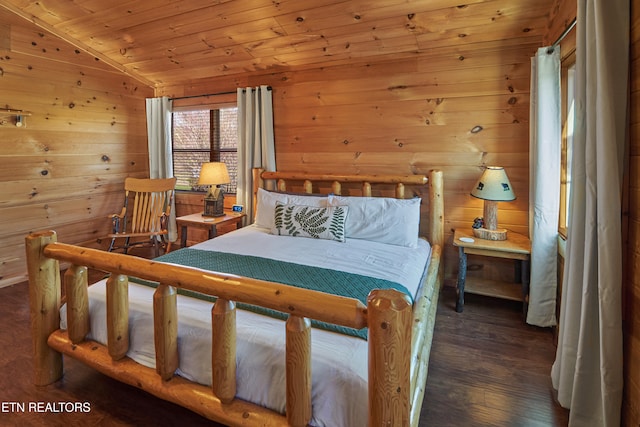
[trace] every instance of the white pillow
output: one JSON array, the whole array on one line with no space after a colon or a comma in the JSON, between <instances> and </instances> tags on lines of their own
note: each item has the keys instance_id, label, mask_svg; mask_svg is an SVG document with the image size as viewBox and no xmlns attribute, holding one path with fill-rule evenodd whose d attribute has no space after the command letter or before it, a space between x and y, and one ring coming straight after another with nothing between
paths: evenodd
<instances>
[{"instance_id":1,"label":"white pillow","mask_svg":"<svg viewBox=\"0 0 640 427\"><path fill-rule=\"evenodd\" d=\"M329 240L335 240L341 242L345 242L345 220L347 216L348 207L344 206L324 207L315 207L302 205L288 204L283 204L278 202L275 209L274 226L271 230L271 234L284 236L301 237L305 237Z\"/></svg>"},{"instance_id":2,"label":"white pillow","mask_svg":"<svg viewBox=\"0 0 640 427\"><path fill-rule=\"evenodd\" d=\"M259 188L257 195L257 203L255 221L254 223L258 226L270 229L274 228L275 207L277 202L284 204L292 204L319 207L328 207L328 197L324 196L309 196L272 192Z\"/></svg>"},{"instance_id":3,"label":"white pillow","mask_svg":"<svg viewBox=\"0 0 640 427\"><path fill-rule=\"evenodd\" d=\"M376 197L354 197L329 195L329 206L347 206L349 210L346 221L345 230L347 238L360 239L415 248L418 243L421 198L403 199Z\"/></svg>"}]
</instances>

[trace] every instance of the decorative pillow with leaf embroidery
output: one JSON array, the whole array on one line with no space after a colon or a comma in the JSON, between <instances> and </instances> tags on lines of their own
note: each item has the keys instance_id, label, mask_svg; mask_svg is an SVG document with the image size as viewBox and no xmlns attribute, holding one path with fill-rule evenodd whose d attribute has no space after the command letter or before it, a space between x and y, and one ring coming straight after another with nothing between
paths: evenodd
<instances>
[{"instance_id":1,"label":"decorative pillow with leaf embroidery","mask_svg":"<svg viewBox=\"0 0 640 427\"><path fill-rule=\"evenodd\" d=\"M345 242L345 229L344 227L348 208L343 206L327 207L319 207L300 205L295 205L276 203L274 226L271 230L272 234L285 236L306 237L338 241Z\"/></svg>"}]
</instances>

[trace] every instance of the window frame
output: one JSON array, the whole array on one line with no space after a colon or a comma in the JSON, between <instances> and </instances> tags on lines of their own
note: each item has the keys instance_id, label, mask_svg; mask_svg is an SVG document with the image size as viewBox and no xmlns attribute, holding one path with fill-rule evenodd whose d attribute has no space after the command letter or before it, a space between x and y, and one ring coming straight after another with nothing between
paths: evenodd
<instances>
[{"instance_id":1,"label":"window frame","mask_svg":"<svg viewBox=\"0 0 640 427\"><path fill-rule=\"evenodd\" d=\"M569 104L568 99L569 94L575 94L575 90L569 91L569 84L571 80L575 85L575 68L576 60L575 49L572 49L561 61L561 116L562 124L561 147L561 170L560 193L560 202L558 232L565 240L568 235L569 221L570 173L570 153L571 147L569 146L568 129ZM571 135L573 135L573 129L571 129ZM574 125L576 121L571 121Z\"/></svg>"}]
</instances>

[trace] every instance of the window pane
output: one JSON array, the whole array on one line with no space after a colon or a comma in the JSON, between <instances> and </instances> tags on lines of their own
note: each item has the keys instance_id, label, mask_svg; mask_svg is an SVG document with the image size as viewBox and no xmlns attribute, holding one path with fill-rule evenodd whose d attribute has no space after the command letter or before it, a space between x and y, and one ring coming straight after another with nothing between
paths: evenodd
<instances>
[{"instance_id":1,"label":"window pane","mask_svg":"<svg viewBox=\"0 0 640 427\"><path fill-rule=\"evenodd\" d=\"M174 152L173 154L174 168L174 176L177 178L176 189L183 190L201 190L196 187L202 163L209 162L209 152Z\"/></svg>"},{"instance_id":2,"label":"window pane","mask_svg":"<svg viewBox=\"0 0 640 427\"><path fill-rule=\"evenodd\" d=\"M237 152L222 152L221 155L220 160L226 164L229 174L231 182L230 184L223 186L225 192L230 193L236 193L237 187L237 175L238 171L237 162Z\"/></svg>"},{"instance_id":3,"label":"window pane","mask_svg":"<svg viewBox=\"0 0 640 427\"><path fill-rule=\"evenodd\" d=\"M570 216L570 209L567 207L570 200L571 186L573 139L574 131L575 127L574 120L575 115L574 111L575 97L574 93L575 85L575 64L569 68L568 73L567 101L568 107L566 123L566 165L565 167L566 173L565 177L567 209L565 211L565 220L566 228L569 228Z\"/></svg>"},{"instance_id":4,"label":"window pane","mask_svg":"<svg viewBox=\"0 0 640 427\"><path fill-rule=\"evenodd\" d=\"M574 110L575 82L575 54L571 53L568 57L563 60L561 69L562 111L563 122L562 135L561 177L560 188L560 204L559 227L559 233L566 238L568 232L570 217L570 206L572 157L574 137L574 119L575 115Z\"/></svg>"},{"instance_id":5,"label":"window pane","mask_svg":"<svg viewBox=\"0 0 640 427\"><path fill-rule=\"evenodd\" d=\"M237 149L237 107L232 108L220 109L220 149Z\"/></svg>"},{"instance_id":6,"label":"window pane","mask_svg":"<svg viewBox=\"0 0 640 427\"><path fill-rule=\"evenodd\" d=\"M173 112L173 144L174 150L187 149L199 149L210 150L210 115L209 110L196 111Z\"/></svg>"}]
</instances>

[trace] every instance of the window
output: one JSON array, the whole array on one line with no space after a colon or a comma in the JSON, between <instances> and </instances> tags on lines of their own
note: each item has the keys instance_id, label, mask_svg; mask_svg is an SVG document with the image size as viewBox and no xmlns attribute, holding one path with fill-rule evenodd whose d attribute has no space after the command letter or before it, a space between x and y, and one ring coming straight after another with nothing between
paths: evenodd
<instances>
[{"instance_id":1,"label":"window","mask_svg":"<svg viewBox=\"0 0 640 427\"><path fill-rule=\"evenodd\" d=\"M575 51L562 60L561 71L562 113L562 147L561 170L560 207L559 230L560 234L566 238L570 220L569 209L569 203L571 191L571 178L572 156L574 128L574 118L575 74Z\"/></svg>"},{"instance_id":2,"label":"window","mask_svg":"<svg viewBox=\"0 0 640 427\"><path fill-rule=\"evenodd\" d=\"M176 190L206 191L209 186L201 187L197 185L198 177L202 163L213 161L220 161L226 163L232 183L223 186L225 193L235 193L237 185L237 107L226 107L224 108L177 111L174 109L172 122L173 160L174 174L177 179Z\"/></svg>"}]
</instances>

